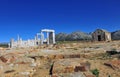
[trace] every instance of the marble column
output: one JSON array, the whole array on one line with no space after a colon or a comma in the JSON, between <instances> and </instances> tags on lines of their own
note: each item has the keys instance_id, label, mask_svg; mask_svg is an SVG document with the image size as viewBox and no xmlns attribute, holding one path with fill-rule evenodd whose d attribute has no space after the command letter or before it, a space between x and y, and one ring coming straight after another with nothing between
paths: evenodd
<instances>
[{"instance_id":1,"label":"marble column","mask_svg":"<svg viewBox=\"0 0 120 77\"><path fill-rule=\"evenodd\" d=\"M51 33L53 34L53 44L55 44L55 32Z\"/></svg>"},{"instance_id":2,"label":"marble column","mask_svg":"<svg viewBox=\"0 0 120 77\"><path fill-rule=\"evenodd\" d=\"M49 32L47 32L47 43L49 46Z\"/></svg>"},{"instance_id":3,"label":"marble column","mask_svg":"<svg viewBox=\"0 0 120 77\"><path fill-rule=\"evenodd\" d=\"M40 36L41 34L41 38L40 41L41 39L41 44L43 44L44 40L44 35L42 31L41 33Z\"/></svg>"}]
</instances>

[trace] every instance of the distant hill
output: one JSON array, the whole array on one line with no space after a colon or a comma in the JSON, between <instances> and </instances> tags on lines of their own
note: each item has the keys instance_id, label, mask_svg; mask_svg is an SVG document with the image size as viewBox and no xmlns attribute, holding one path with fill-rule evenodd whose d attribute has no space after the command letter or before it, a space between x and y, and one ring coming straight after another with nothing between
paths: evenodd
<instances>
[{"instance_id":1,"label":"distant hill","mask_svg":"<svg viewBox=\"0 0 120 77\"><path fill-rule=\"evenodd\" d=\"M112 40L120 40L120 30L118 30L116 31L111 33Z\"/></svg>"},{"instance_id":2,"label":"distant hill","mask_svg":"<svg viewBox=\"0 0 120 77\"><path fill-rule=\"evenodd\" d=\"M89 34L82 32L73 32L69 34L63 33L56 34L56 41L75 41L88 40L92 40L92 36Z\"/></svg>"},{"instance_id":3,"label":"distant hill","mask_svg":"<svg viewBox=\"0 0 120 77\"><path fill-rule=\"evenodd\" d=\"M0 47L8 48L6 47L8 47L8 43L0 43Z\"/></svg>"},{"instance_id":4,"label":"distant hill","mask_svg":"<svg viewBox=\"0 0 120 77\"><path fill-rule=\"evenodd\" d=\"M69 35L65 33L58 33L60 34L56 34L56 41L65 41L67 36Z\"/></svg>"}]
</instances>

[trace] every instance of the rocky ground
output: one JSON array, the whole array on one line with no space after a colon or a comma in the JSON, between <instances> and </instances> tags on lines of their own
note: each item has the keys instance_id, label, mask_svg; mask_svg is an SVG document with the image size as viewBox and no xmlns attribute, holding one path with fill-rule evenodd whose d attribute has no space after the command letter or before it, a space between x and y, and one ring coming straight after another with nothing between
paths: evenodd
<instances>
[{"instance_id":1,"label":"rocky ground","mask_svg":"<svg viewBox=\"0 0 120 77\"><path fill-rule=\"evenodd\" d=\"M44 45L38 47L20 48L11 48L13 49L7 48L0 48L0 77L120 77L120 41L113 41L109 42L82 42L62 43L54 45L48 45L50 46Z\"/></svg>"}]
</instances>

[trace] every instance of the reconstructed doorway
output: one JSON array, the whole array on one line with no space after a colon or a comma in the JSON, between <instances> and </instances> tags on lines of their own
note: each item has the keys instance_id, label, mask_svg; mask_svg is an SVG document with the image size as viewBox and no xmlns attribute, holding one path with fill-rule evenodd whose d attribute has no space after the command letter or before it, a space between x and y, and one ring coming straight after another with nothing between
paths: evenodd
<instances>
[{"instance_id":1,"label":"reconstructed doorway","mask_svg":"<svg viewBox=\"0 0 120 77\"><path fill-rule=\"evenodd\" d=\"M101 35L98 35L98 41L101 41Z\"/></svg>"}]
</instances>

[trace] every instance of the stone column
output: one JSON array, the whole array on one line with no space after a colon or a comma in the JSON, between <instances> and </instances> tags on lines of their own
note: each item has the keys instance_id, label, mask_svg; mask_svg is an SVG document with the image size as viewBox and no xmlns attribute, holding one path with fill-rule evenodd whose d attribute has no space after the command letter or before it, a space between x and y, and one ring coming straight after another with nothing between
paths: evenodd
<instances>
[{"instance_id":1,"label":"stone column","mask_svg":"<svg viewBox=\"0 0 120 77\"><path fill-rule=\"evenodd\" d=\"M41 37L40 41L41 39L41 44L43 44L44 36L42 32L41 33Z\"/></svg>"},{"instance_id":2,"label":"stone column","mask_svg":"<svg viewBox=\"0 0 120 77\"><path fill-rule=\"evenodd\" d=\"M35 35L34 40L34 46L38 45L37 44L37 37Z\"/></svg>"},{"instance_id":3,"label":"stone column","mask_svg":"<svg viewBox=\"0 0 120 77\"><path fill-rule=\"evenodd\" d=\"M51 33L53 34L53 44L55 44L55 32Z\"/></svg>"},{"instance_id":4,"label":"stone column","mask_svg":"<svg viewBox=\"0 0 120 77\"><path fill-rule=\"evenodd\" d=\"M20 47L24 47L23 44L24 46L22 39L21 37L19 43Z\"/></svg>"},{"instance_id":5,"label":"stone column","mask_svg":"<svg viewBox=\"0 0 120 77\"><path fill-rule=\"evenodd\" d=\"M47 32L47 43L49 46L49 32Z\"/></svg>"},{"instance_id":6,"label":"stone column","mask_svg":"<svg viewBox=\"0 0 120 77\"><path fill-rule=\"evenodd\" d=\"M19 34L17 40L18 42L20 39Z\"/></svg>"},{"instance_id":7,"label":"stone column","mask_svg":"<svg viewBox=\"0 0 120 77\"><path fill-rule=\"evenodd\" d=\"M36 34L36 40L38 40L38 34Z\"/></svg>"},{"instance_id":8,"label":"stone column","mask_svg":"<svg viewBox=\"0 0 120 77\"><path fill-rule=\"evenodd\" d=\"M13 46L14 42L14 39L11 39L10 42L10 48L13 48L14 44Z\"/></svg>"}]
</instances>

